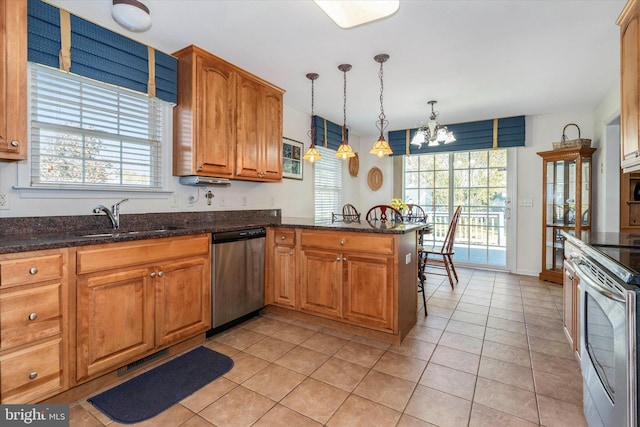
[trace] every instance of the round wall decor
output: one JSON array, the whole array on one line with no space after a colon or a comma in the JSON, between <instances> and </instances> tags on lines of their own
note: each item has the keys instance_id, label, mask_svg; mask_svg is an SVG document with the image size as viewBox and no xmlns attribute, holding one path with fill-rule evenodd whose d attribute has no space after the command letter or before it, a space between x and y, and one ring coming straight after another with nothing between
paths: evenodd
<instances>
[{"instance_id":1,"label":"round wall decor","mask_svg":"<svg viewBox=\"0 0 640 427\"><path fill-rule=\"evenodd\" d=\"M369 186L371 190L376 191L382 186L383 180L383 173L379 168L374 166L369 170L367 181Z\"/></svg>"},{"instance_id":2,"label":"round wall decor","mask_svg":"<svg viewBox=\"0 0 640 427\"><path fill-rule=\"evenodd\" d=\"M355 154L355 156L350 158L349 161L349 172L351 176L356 177L357 177L359 170L359 158L357 153L353 153Z\"/></svg>"}]
</instances>

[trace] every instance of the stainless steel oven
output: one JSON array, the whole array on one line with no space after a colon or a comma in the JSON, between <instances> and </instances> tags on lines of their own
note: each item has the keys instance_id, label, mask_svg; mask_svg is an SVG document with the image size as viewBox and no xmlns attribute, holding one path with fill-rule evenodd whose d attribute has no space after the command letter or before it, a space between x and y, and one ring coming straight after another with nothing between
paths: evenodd
<instances>
[{"instance_id":1,"label":"stainless steel oven","mask_svg":"<svg viewBox=\"0 0 640 427\"><path fill-rule=\"evenodd\" d=\"M636 287L627 284L593 258L583 254L577 259L576 268L579 277L580 301L580 344L581 364L583 379L583 398L584 412L590 427L637 427L637 342Z\"/></svg>"}]
</instances>

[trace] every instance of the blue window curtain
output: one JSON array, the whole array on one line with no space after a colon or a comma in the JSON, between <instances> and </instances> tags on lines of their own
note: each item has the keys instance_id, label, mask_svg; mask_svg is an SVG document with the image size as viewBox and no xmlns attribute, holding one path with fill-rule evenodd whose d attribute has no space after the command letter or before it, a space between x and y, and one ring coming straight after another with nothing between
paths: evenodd
<instances>
[{"instance_id":1,"label":"blue window curtain","mask_svg":"<svg viewBox=\"0 0 640 427\"><path fill-rule=\"evenodd\" d=\"M145 93L148 93L149 67L149 55L147 46L75 16L71 15L71 67L69 71L75 74ZM28 0L28 61L58 68L61 45L60 10L39 0ZM177 103L177 59L161 52L155 51L155 96L165 101Z\"/></svg>"},{"instance_id":2,"label":"blue window curtain","mask_svg":"<svg viewBox=\"0 0 640 427\"><path fill-rule=\"evenodd\" d=\"M389 143L393 151L393 156L400 155L423 154L438 152L465 151L493 148L501 148L525 146L525 115L506 118L497 119L497 135L494 135L494 120L489 120L447 125L448 129L452 131L456 139L455 142L431 147L424 143L421 148L409 143L418 129L411 129L392 131L388 133Z\"/></svg>"},{"instance_id":3,"label":"blue window curtain","mask_svg":"<svg viewBox=\"0 0 640 427\"><path fill-rule=\"evenodd\" d=\"M313 121L316 131L314 145L324 147L337 151L342 142L342 126L329 121L319 116L313 116ZM348 128L346 137L348 138Z\"/></svg>"}]
</instances>

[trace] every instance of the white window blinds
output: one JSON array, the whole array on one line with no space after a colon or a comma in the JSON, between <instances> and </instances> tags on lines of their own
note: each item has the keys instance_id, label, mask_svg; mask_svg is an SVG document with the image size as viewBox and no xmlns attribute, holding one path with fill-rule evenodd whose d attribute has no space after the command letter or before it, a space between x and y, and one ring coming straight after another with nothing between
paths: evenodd
<instances>
[{"instance_id":1,"label":"white window blinds","mask_svg":"<svg viewBox=\"0 0 640 427\"><path fill-rule=\"evenodd\" d=\"M37 186L148 189L153 190L161 188L163 183L162 138L165 102L132 91L34 64L30 64L31 186Z\"/></svg>"},{"instance_id":2,"label":"white window blinds","mask_svg":"<svg viewBox=\"0 0 640 427\"><path fill-rule=\"evenodd\" d=\"M321 155L322 159L315 163L314 169L315 173L314 181L315 183L315 218L318 222L322 221L330 223L332 216L332 212L338 213L342 213L342 165L341 160L335 157L335 151L322 147L317 147Z\"/></svg>"}]
</instances>

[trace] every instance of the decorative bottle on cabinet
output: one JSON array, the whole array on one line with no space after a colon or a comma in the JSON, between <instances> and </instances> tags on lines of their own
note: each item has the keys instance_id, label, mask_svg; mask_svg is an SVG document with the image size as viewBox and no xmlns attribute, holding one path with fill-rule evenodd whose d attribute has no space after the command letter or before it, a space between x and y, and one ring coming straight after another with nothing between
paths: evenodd
<instances>
[{"instance_id":1,"label":"decorative bottle on cabinet","mask_svg":"<svg viewBox=\"0 0 640 427\"><path fill-rule=\"evenodd\" d=\"M579 146L536 153L543 158L543 197L542 220L542 269L539 275L540 279L562 284L563 280L564 241L561 231L586 239L591 230L591 213L592 193L591 189L592 173L592 155L597 149L585 146Z\"/></svg>"}]
</instances>

